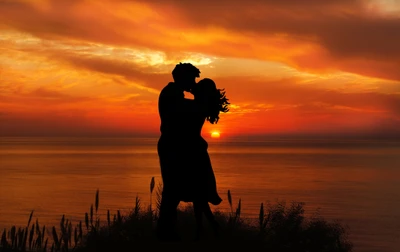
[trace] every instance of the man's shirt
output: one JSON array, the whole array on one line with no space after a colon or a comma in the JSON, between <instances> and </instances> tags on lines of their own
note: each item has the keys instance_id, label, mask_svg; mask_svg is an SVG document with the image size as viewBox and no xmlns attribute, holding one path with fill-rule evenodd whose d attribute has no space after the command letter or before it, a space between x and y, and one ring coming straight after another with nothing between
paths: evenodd
<instances>
[{"instance_id":1,"label":"man's shirt","mask_svg":"<svg viewBox=\"0 0 400 252\"><path fill-rule=\"evenodd\" d=\"M185 100L183 90L176 84L171 81L168 85L163 88L160 94L158 104L159 113L161 121L160 131L163 136L179 137L182 136L184 129L185 104Z\"/></svg>"}]
</instances>

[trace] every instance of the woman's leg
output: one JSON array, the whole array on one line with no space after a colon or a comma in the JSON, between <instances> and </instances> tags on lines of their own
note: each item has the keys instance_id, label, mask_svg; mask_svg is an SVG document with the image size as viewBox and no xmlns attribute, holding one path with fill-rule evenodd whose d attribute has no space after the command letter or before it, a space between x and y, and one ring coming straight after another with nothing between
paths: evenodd
<instances>
[{"instance_id":1,"label":"woman's leg","mask_svg":"<svg viewBox=\"0 0 400 252\"><path fill-rule=\"evenodd\" d=\"M194 211L196 222L196 238L194 239L198 240L200 238L200 234L201 234L203 230L203 226L202 219L203 210L201 202L197 201L194 201L193 204Z\"/></svg>"},{"instance_id":2,"label":"woman's leg","mask_svg":"<svg viewBox=\"0 0 400 252\"><path fill-rule=\"evenodd\" d=\"M195 201L197 202L193 202L194 212L195 212L197 229L196 238L198 239L200 235L203 230L202 216L203 212L205 216L211 225L216 236L218 237L219 235L219 225L215 218L209 205L208 202L204 201Z\"/></svg>"},{"instance_id":3,"label":"woman's leg","mask_svg":"<svg viewBox=\"0 0 400 252\"><path fill-rule=\"evenodd\" d=\"M202 208L205 215L207 219L211 225L213 229L216 236L218 237L219 235L219 225L217 221L215 219L214 214L213 214L211 209L208 203L209 202L204 202Z\"/></svg>"}]
</instances>

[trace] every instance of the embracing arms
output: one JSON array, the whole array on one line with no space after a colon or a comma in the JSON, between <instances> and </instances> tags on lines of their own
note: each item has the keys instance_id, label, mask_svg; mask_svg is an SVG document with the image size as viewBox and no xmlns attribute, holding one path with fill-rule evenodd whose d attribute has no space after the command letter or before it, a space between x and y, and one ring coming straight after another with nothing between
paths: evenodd
<instances>
[{"instance_id":1,"label":"embracing arms","mask_svg":"<svg viewBox=\"0 0 400 252\"><path fill-rule=\"evenodd\" d=\"M184 98L183 92L173 86L173 85L169 85L163 89L160 94L158 104L159 112L161 120L161 130L162 134L173 135L177 135L182 134L186 130L189 125L191 121L192 116L196 115L196 108L194 100Z\"/></svg>"}]
</instances>

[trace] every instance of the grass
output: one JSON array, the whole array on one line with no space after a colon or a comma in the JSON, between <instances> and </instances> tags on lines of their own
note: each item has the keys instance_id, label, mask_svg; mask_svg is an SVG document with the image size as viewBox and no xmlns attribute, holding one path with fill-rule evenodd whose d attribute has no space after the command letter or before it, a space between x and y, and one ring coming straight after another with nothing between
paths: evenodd
<instances>
[{"instance_id":1,"label":"grass","mask_svg":"<svg viewBox=\"0 0 400 252\"><path fill-rule=\"evenodd\" d=\"M59 227L54 226L49 230L44 226L40 226L38 220L32 224L33 210L31 213L26 227L13 227L9 230L5 229L2 233L0 245L0 251L75 251L80 252L103 251L157 251L161 249L174 250L175 252L186 251L267 251L298 252L347 252L352 251L352 244L347 237L347 229L337 222L330 222L316 214L311 217L304 217L304 204L300 202L265 204L261 203L257 220L242 218L241 213L241 200L239 199L237 207L233 208L232 195L228 189L228 201L232 210L227 213L216 211L215 215L221 227L220 236L217 240L213 235L210 228L206 228L204 237L199 241L194 241L196 225L192 207L187 207L178 211L178 227L183 241L172 243L160 243L155 236L155 228L161 196L162 187L160 183L156 189L156 205L154 210L151 203L148 207L143 207L138 196L132 210L129 214L123 215L118 211L113 215L107 210L107 219L101 221L98 215L99 197L99 191L96 192L95 201L85 215L84 223L80 222L73 226L69 220L62 216ZM153 177L150 184L150 203L155 187L155 182ZM209 224L205 220L205 228Z\"/></svg>"}]
</instances>

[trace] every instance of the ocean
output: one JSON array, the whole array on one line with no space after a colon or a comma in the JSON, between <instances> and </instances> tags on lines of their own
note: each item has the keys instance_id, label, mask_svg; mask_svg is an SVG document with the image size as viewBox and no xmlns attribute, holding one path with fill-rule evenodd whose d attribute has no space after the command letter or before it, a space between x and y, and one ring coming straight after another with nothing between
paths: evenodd
<instances>
[{"instance_id":1,"label":"ocean","mask_svg":"<svg viewBox=\"0 0 400 252\"><path fill-rule=\"evenodd\" d=\"M305 202L306 216L318 212L328 220L337 221L347 226L356 252L395 252L400 251L400 142L387 140L323 139L266 139L262 140L218 139L209 139L209 151L217 181L218 190L224 201L217 209L229 211L227 191L231 190L234 206L241 198L243 215L250 218L257 217L261 203L284 201L289 205L292 201ZM138 195L144 204L148 204L150 200L150 179L155 176L156 184L161 183L160 171L156 149L157 138L66 138L2 137L0 141L0 231L13 225L25 226L30 213L34 209L34 221L37 217L40 223L48 226L57 225L63 214L74 223L84 219L84 214L89 211L90 205L94 203L96 190L99 190L100 199L99 214L105 215L108 208L113 214L118 210L126 212L131 210Z\"/></svg>"}]
</instances>

